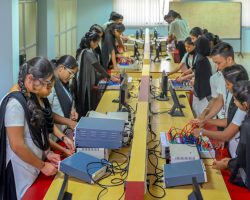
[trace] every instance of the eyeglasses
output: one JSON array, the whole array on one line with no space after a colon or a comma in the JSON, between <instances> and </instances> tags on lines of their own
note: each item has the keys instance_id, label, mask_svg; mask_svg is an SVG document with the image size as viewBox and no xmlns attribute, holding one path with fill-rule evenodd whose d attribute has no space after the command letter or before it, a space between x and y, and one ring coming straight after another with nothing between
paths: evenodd
<instances>
[{"instance_id":1,"label":"eyeglasses","mask_svg":"<svg viewBox=\"0 0 250 200\"><path fill-rule=\"evenodd\" d=\"M71 70L65 67L64 67L68 72L70 76L70 78L74 78L75 77L75 73Z\"/></svg>"},{"instance_id":2,"label":"eyeglasses","mask_svg":"<svg viewBox=\"0 0 250 200\"><path fill-rule=\"evenodd\" d=\"M38 79L36 79L34 80L39 82L39 84L36 84L38 85L36 86L41 85L45 87L53 87L55 81L55 77L54 76L50 79L52 80L44 80L40 78Z\"/></svg>"}]
</instances>

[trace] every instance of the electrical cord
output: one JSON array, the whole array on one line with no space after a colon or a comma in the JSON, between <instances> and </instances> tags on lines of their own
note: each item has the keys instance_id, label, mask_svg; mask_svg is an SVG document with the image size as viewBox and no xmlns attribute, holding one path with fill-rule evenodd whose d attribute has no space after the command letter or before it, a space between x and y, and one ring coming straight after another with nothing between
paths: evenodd
<instances>
[{"instance_id":1,"label":"electrical cord","mask_svg":"<svg viewBox=\"0 0 250 200\"><path fill-rule=\"evenodd\" d=\"M99 162L92 162L87 164L87 172L92 182L96 184L100 187L102 188L97 197L98 200L100 199L102 195L104 195L108 192L108 188L113 187L119 186L124 184L128 174L128 164L123 168L122 166L127 162L128 162L128 157L124 154L119 152L113 151L113 152L121 155L125 157L126 158L124 162L120 164L116 161L114 161L110 162L105 159L103 159ZM101 166L105 166L107 167L106 174L98 179L99 180L94 180L91 175L90 172L91 169L95 168L97 167L93 167L91 168L91 165L97 165L95 164L100 164ZM110 184L101 184L100 181L115 174L119 174L121 178L115 178L111 179ZM123 193L122 197L124 195ZM106 191L105 193L103 192Z\"/></svg>"},{"instance_id":2,"label":"electrical cord","mask_svg":"<svg viewBox=\"0 0 250 200\"><path fill-rule=\"evenodd\" d=\"M149 110L152 115L155 115L167 113L169 114L169 113L171 109L169 109L164 111L156 112L152 111L151 105L150 103Z\"/></svg>"}]
</instances>

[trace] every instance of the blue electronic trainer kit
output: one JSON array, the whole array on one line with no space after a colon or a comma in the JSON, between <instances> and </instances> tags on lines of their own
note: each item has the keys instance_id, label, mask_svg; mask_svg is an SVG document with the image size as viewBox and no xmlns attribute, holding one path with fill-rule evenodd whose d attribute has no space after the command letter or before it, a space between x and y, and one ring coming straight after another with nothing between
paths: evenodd
<instances>
[{"instance_id":1,"label":"blue electronic trainer kit","mask_svg":"<svg viewBox=\"0 0 250 200\"><path fill-rule=\"evenodd\" d=\"M100 80L98 84L99 91L100 90L106 90L104 89L111 90L119 90L120 88L120 83L118 82L114 82L110 80L109 81L101 80Z\"/></svg>"},{"instance_id":2,"label":"blue electronic trainer kit","mask_svg":"<svg viewBox=\"0 0 250 200\"><path fill-rule=\"evenodd\" d=\"M174 90L183 91L189 91L193 89L194 88L190 85L190 81L186 80L188 81L179 82L176 80L170 80L173 88Z\"/></svg>"},{"instance_id":3,"label":"blue electronic trainer kit","mask_svg":"<svg viewBox=\"0 0 250 200\"><path fill-rule=\"evenodd\" d=\"M94 148L99 148L118 149L122 147L122 142L125 124L125 120L113 119L94 118L86 117L82 117L78 123L75 129L75 144L76 148L83 148L87 147Z\"/></svg>"},{"instance_id":4,"label":"blue electronic trainer kit","mask_svg":"<svg viewBox=\"0 0 250 200\"><path fill-rule=\"evenodd\" d=\"M192 178L194 177L196 178L198 183L202 183L207 182L207 179L206 170L202 160L198 159L200 160L195 160L182 162L167 164L164 165L164 184L165 188L168 187L172 187L176 186L192 184Z\"/></svg>"},{"instance_id":5,"label":"blue electronic trainer kit","mask_svg":"<svg viewBox=\"0 0 250 200\"><path fill-rule=\"evenodd\" d=\"M59 170L68 175L74 177L83 181L89 183L93 184L94 182L104 176L106 172L106 165L102 164L101 160L94 157L81 152L78 152L60 162L59 166Z\"/></svg>"}]
</instances>

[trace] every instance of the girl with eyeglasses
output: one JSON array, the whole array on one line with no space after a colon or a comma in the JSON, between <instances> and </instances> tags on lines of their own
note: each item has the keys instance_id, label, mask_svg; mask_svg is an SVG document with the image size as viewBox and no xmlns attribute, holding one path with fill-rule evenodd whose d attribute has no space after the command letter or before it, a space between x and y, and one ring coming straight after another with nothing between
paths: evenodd
<instances>
[{"instance_id":1,"label":"girl with eyeglasses","mask_svg":"<svg viewBox=\"0 0 250 200\"><path fill-rule=\"evenodd\" d=\"M72 88L70 88L70 81L75 78L75 74L77 73L78 69L78 64L73 56L68 55L64 55L57 60L56 59L52 60L53 65L54 63L55 84L52 90L52 91L48 97L52 110L54 114L54 119L57 124L57 127L63 132L65 132L67 128L74 129L76 125L76 121L78 118L78 114L75 109L74 98Z\"/></svg>"},{"instance_id":2,"label":"girl with eyeglasses","mask_svg":"<svg viewBox=\"0 0 250 200\"><path fill-rule=\"evenodd\" d=\"M50 145L49 134L52 130L48 127L49 119L39 107L36 101L36 94L40 93L44 90L53 86L53 68L51 64L47 59L41 57L37 57L30 60L20 67L18 81L18 85L12 89L12 92L5 96L1 103L0 110L1 119L0 122L1 127L0 144L0 199L21 199L25 192L32 184L38 176L40 172L48 176L56 174L57 170L57 166L59 159L59 155L50 153ZM47 156L48 161L44 161Z\"/></svg>"}]
</instances>

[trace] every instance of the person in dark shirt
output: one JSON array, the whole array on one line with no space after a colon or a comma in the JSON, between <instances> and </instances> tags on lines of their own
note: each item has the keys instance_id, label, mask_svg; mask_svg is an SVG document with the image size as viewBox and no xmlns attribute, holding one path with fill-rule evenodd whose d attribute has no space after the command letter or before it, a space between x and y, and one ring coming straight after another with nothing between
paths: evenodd
<instances>
[{"instance_id":1,"label":"person in dark shirt","mask_svg":"<svg viewBox=\"0 0 250 200\"><path fill-rule=\"evenodd\" d=\"M101 65L103 65L102 61L101 57L102 59L102 48L105 35L104 34L104 30L100 25L96 24L95 24L91 26L89 31L92 32L94 31L95 32L99 34L100 38L101 38L97 48L96 47L95 51L97 54L99 58Z\"/></svg>"},{"instance_id":2,"label":"person in dark shirt","mask_svg":"<svg viewBox=\"0 0 250 200\"><path fill-rule=\"evenodd\" d=\"M102 51L102 59L103 67L107 70L108 70L110 61L112 61L113 69L117 70L118 68L116 60L116 38L119 38L122 33L124 32L125 28L126 27L122 24L119 24L113 23L109 25L105 32L105 36Z\"/></svg>"},{"instance_id":3,"label":"person in dark shirt","mask_svg":"<svg viewBox=\"0 0 250 200\"><path fill-rule=\"evenodd\" d=\"M211 96L210 80L210 76L212 75L210 62L209 61L207 57L208 56L210 52L209 43L208 39L204 37L200 37L196 40L195 45L195 51L196 51L192 70L194 71L194 88L193 93L194 91L193 100L193 109L197 117L198 116L199 116L206 107L207 106Z\"/></svg>"},{"instance_id":4,"label":"person in dark shirt","mask_svg":"<svg viewBox=\"0 0 250 200\"><path fill-rule=\"evenodd\" d=\"M101 65L99 59L94 50L94 49L98 47L98 44L100 40L100 35L95 32L87 32L82 39L78 49L76 57L79 64L79 72L75 88L77 88L75 92L76 104L76 110L80 117L85 116L88 111L95 109L96 103L98 100L94 99L94 92L95 92L94 88L99 80L103 78L110 79L116 82L120 80L113 76L111 77L107 72Z\"/></svg>"}]
</instances>

